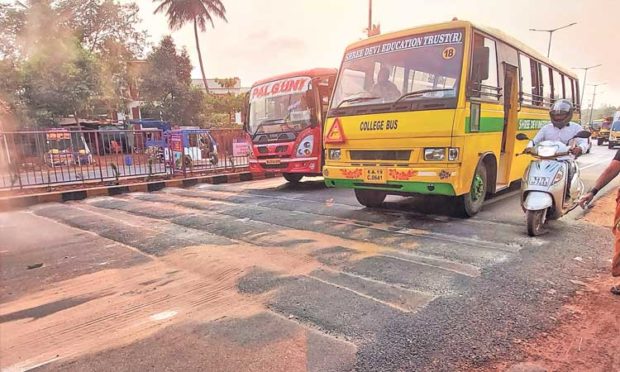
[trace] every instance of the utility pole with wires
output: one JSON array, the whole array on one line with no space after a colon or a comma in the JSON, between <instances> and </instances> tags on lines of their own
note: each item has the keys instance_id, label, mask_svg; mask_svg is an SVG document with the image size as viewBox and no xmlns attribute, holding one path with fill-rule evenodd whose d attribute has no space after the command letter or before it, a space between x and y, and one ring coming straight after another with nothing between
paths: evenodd
<instances>
[{"instance_id":1,"label":"utility pole with wires","mask_svg":"<svg viewBox=\"0 0 620 372\"><path fill-rule=\"evenodd\" d=\"M605 85L607 83L600 83L598 84L592 84L590 85L594 87L593 92L592 100L588 124L592 123L592 119L594 107L595 102L596 92L597 87L601 85Z\"/></svg>"}]
</instances>

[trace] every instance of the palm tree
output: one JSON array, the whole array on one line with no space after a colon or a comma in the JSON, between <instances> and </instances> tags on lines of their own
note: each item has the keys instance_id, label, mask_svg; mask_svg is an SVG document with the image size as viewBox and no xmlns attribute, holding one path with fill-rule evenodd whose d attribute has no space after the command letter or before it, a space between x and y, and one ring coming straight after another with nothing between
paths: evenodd
<instances>
[{"instance_id":1,"label":"palm tree","mask_svg":"<svg viewBox=\"0 0 620 372\"><path fill-rule=\"evenodd\" d=\"M169 28L172 30L178 30L188 23L193 21L196 46L202 77L206 92L209 93L199 42L198 30L205 32L208 21L214 28L214 16L227 22L225 7L220 0L152 0L155 2L160 2L154 13L165 13L168 19Z\"/></svg>"}]
</instances>

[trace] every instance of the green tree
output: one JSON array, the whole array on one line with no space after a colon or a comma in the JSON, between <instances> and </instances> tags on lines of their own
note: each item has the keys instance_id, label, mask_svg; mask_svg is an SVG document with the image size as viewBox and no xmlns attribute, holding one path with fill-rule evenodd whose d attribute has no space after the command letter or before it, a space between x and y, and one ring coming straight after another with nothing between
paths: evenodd
<instances>
[{"instance_id":1,"label":"green tree","mask_svg":"<svg viewBox=\"0 0 620 372\"><path fill-rule=\"evenodd\" d=\"M206 106L204 92L191 86L191 74L192 66L186 50L178 51L172 37L166 35L155 49L146 57L147 65L143 72L140 86L141 98L149 103L145 105L143 112L147 115L160 118L181 125L203 126L206 122Z\"/></svg>"},{"instance_id":2,"label":"green tree","mask_svg":"<svg viewBox=\"0 0 620 372\"><path fill-rule=\"evenodd\" d=\"M211 125L222 126L229 126L232 124L235 113L243 110L247 97L245 94L238 95L231 93L230 89L235 88L238 84L238 78L216 78L215 80L217 84L224 88L229 90L226 94L207 94L207 103L210 112L209 121Z\"/></svg>"},{"instance_id":3,"label":"green tree","mask_svg":"<svg viewBox=\"0 0 620 372\"><path fill-rule=\"evenodd\" d=\"M80 115L87 116L92 110L92 100L100 94L100 83L99 68L93 56L83 49L77 47L67 51L63 58L49 59L47 54L40 54L34 55L23 64L23 97L32 117L42 122L47 118L52 118L73 115L77 120Z\"/></svg>"},{"instance_id":4,"label":"green tree","mask_svg":"<svg viewBox=\"0 0 620 372\"><path fill-rule=\"evenodd\" d=\"M210 23L214 28L214 16L227 22L225 7L220 0L152 0L161 4L156 8L155 13L166 13L170 29L177 30L189 23L193 23L195 40L199 63L206 92L209 93L209 91L200 47L198 31L206 32L207 23Z\"/></svg>"},{"instance_id":5,"label":"green tree","mask_svg":"<svg viewBox=\"0 0 620 372\"><path fill-rule=\"evenodd\" d=\"M129 62L142 56L146 44L147 32L137 28L141 21L137 4L133 3L122 4L112 0L59 0L58 6L58 13L69 16L63 17L63 23L72 30L82 46L96 56L99 62L101 81L101 94L97 101L98 110L108 113L119 110L124 110L125 97L123 91L129 79L127 68Z\"/></svg>"},{"instance_id":6,"label":"green tree","mask_svg":"<svg viewBox=\"0 0 620 372\"><path fill-rule=\"evenodd\" d=\"M0 5L0 59L12 59L19 66L26 64L42 63L46 60L53 64L61 65L71 56L79 54L81 49L85 50L98 70L95 74L100 85L96 90L99 96L88 99L83 106L94 106L100 112L110 113L122 107L125 99L123 92L128 80L127 63L141 56L146 42L146 32L137 29L140 22L138 6L134 3L121 4L113 0L24 0ZM29 78L30 69L23 68L23 78L36 81L37 77ZM42 112L39 105L30 112Z\"/></svg>"}]
</instances>

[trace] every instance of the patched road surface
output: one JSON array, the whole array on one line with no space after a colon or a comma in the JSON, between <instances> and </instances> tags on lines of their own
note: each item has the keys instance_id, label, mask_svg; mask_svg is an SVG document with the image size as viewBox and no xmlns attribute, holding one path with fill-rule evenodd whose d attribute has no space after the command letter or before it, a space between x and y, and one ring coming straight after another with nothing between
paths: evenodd
<instances>
[{"instance_id":1,"label":"patched road surface","mask_svg":"<svg viewBox=\"0 0 620 372\"><path fill-rule=\"evenodd\" d=\"M148 194L139 193L60 204L42 204L26 210L0 213L0 365L3 370L97 370L314 371L382 370L445 371L485 365L506 354L513 345L553 327L559 307L592 276L608 268L609 230L579 221L579 210L551 225L549 233L536 239L527 237L517 191L508 191L488 201L482 213L468 221L450 216L451 200L389 197L383 209L365 209L356 202L351 190L326 189L318 178L290 186L282 178L226 185L200 185L190 189L168 189ZM614 154L608 149L595 146L593 153L581 159L585 182L590 185Z\"/></svg>"}]
</instances>

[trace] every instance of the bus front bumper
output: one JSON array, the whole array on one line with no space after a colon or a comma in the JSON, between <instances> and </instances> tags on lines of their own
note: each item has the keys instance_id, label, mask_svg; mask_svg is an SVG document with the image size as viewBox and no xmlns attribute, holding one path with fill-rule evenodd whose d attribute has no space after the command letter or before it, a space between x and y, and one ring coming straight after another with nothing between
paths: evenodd
<instances>
[{"instance_id":1,"label":"bus front bumper","mask_svg":"<svg viewBox=\"0 0 620 372\"><path fill-rule=\"evenodd\" d=\"M323 173L325 183L328 187L381 190L394 194L414 194L456 196L455 190L456 182L458 182L458 167L453 165L449 167L429 168L378 167L348 167L324 166ZM377 170L381 171L379 176L375 175ZM371 177L368 172L376 171Z\"/></svg>"},{"instance_id":2,"label":"bus front bumper","mask_svg":"<svg viewBox=\"0 0 620 372\"><path fill-rule=\"evenodd\" d=\"M292 173L315 174L320 175L319 157L309 157L307 158L292 158L266 159L249 159L249 165L250 171L255 172L278 173Z\"/></svg>"}]
</instances>

